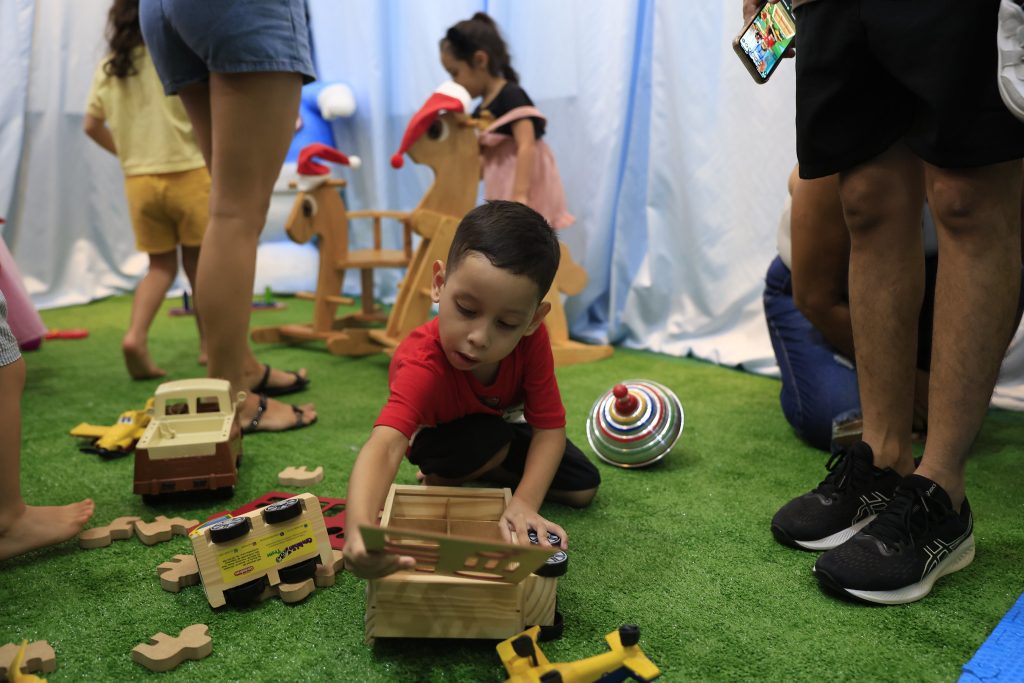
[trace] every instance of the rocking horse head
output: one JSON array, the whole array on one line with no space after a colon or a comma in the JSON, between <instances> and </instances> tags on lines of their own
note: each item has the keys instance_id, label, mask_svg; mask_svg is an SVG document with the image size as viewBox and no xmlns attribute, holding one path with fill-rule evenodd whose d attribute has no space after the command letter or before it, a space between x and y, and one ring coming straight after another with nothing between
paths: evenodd
<instances>
[{"instance_id":1,"label":"rocking horse head","mask_svg":"<svg viewBox=\"0 0 1024 683\"><path fill-rule=\"evenodd\" d=\"M344 180L329 177L330 169L317 161L318 158L348 165L359 169L361 162L358 156L346 156L339 151L321 143L314 143L302 149L299 156L298 167L299 180L295 185L300 190L285 225L286 232L291 239L300 244L308 242L315 235L323 231L317 228L324 223L322 214L344 214L344 206L338 193L335 189L346 185Z\"/></svg>"},{"instance_id":2,"label":"rocking horse head","mask_svg":"<svg viewBox=\"0 0 1024 683\"><path fill-rule=\"evenodd\" d=\"M434 182L422 198L419 207L461 217L475 205L480 175L479 146L477 136L478 121L469 117L466 112L471 98L465 88L449 80L439 86L408 124L399 149L391 158L393 168L400 168L404 161L403 156L406 152L416 163L430 167L435 175Z\"/></svg>"}]
</instances>

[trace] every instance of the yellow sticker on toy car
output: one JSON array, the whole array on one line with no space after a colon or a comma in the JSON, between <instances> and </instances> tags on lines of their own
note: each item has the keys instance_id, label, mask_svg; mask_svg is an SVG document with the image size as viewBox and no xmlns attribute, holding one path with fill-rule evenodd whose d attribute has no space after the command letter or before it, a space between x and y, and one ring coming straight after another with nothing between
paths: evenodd
<instances>
[{"instance_id":1,"label":"yellow sticker on toy car","mask_svg":"<svg viewBox=\"0 0 1024 683\"><path fill-rule=\"evenodd\" d=\"M234 585L258 578L269 570L282 566L288 566L299 560L319 554L312 527L307 521L300 521L295 524L275 529L275 533L219 551L216 556L223 584L227 586Z\"/></svg>"}]
</instances>

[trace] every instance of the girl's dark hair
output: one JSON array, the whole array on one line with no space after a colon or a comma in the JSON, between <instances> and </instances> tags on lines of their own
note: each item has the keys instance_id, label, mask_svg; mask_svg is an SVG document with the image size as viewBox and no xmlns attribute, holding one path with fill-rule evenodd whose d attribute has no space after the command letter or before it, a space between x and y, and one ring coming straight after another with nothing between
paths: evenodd
<instances>
[{"instance_id":1,"label":"girl's dark hair","mask_svg":"<svg viewBox=\"0 0 1024 683\"><path fill-rule=\"evenodd\" d=\"M518 74L512 67L506 44L492 18L484 12L476 12L471 19L461 21L449 28L441 42L441 48L447 47L456 59L472 64L472 58L477 50L483 50L488 56L488 71L495 76L500 76L513 83L519 83Z\"/></svg>"},{"instance_id":2,"label":"girl's dark hair","mask_svg":"<svg viewBox=\"0 0 1024 683\"><path fill-rule=\"evenodd\" d=\"M530 279L538 287L538 301L542 300L550 288L559 265L560 248L557 236L544 218L534 210L518 202L499 200L491 200L467 213L460 223L453 238L446 262L447 273L454 273L468 252L476 252L486 257L493 266Z\"/></svg>"},{"instance_id":3,"label":"girl's dark hair","mask_svg":"<svg viewBox=\"0 0 1024 683\"><path fill-rule=\"evenodd\" d=\"M111 54L103 69L108 75L123 78L137 73L132 57L136 48L144 44L139 19L139 0L114 0L108 15L108 22L106 34Z\"/></svg>"}]
</instances>

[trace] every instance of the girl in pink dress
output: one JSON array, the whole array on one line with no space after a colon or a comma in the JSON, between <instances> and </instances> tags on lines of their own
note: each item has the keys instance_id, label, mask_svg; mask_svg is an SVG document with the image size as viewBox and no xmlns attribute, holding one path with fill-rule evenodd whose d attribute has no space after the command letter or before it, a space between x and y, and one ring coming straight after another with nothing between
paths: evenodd
<instances>
[{"instance_id":1,"label":"girl in pink dress","mask_svg":"<svg viewBox=\"0 0 1024 683\"><path fill-rule=\"evenodd\" d=\"M511 65L506 45L493 19L480 11L470 19L459 22L450 28L440 43L442 64L454 81L482 100L474 115L478 117L486 110L496 119L480 136L485 199L519 200L543 215L556 230L571 225L575 219L566 209L564 191L553 154L542 138L545 132L546 120L520 85L517 74Z\"/></svg>"}]
</instances>

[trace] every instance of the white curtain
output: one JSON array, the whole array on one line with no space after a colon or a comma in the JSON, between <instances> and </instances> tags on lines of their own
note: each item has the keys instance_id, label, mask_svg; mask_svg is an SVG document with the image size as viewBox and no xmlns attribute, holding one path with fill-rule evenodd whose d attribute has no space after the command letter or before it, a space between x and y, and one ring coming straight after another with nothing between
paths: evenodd
<instances>
[{"instance_id":1,"label":"white curtain","mask_svg":"<svg viewBox=\"0 0 1024 683\"><path fill-rule=\"evenodd\" d=\"M333 124L339 148L364 160L362 169L340 171L350 183L345 195L350 208L410 209L430 183L430 171L411 163L396 172L388 164L409 118L446 76L438 60L438 42L448 26L483 9L500 24L525 89L549 119L547 138L561 169L571 210L579 222L560 233L591 277L586 291L566 304L575 336L704 359L769 375L776 371L760 302L764 273L775 252L775 231L786 193L786 178L794 162L794 66L785 62L767 85L756 86L731 50L731 40L741 26L740 0L696 3L671 0L430 0L308 0L320 79L348 83L359 104L355 116ZM29 79L1 79L0 151L0 212L11 195L7 237L37 303L45 307L81 302L131 288L145 267L145 256L135 254L117 162L80 133L89 76L102 53L106 0L36 0L34 18L31 0L4 0L0 33L4 75L30 74ZM267 283L282 291L314 287L316 254L281 242L281 225L292 197L283 191L272 208L257 274L257 291ZM1024 340L1017 338L1003 369L995 402L1024 410ZM393 294L396 275L379 275L379 295ZM27 86L24 130L18 134L18 110ZM30 69L13 58L31 45ZM395 226L386 239L398 243Z\"/></svg>"}]
</instances>

